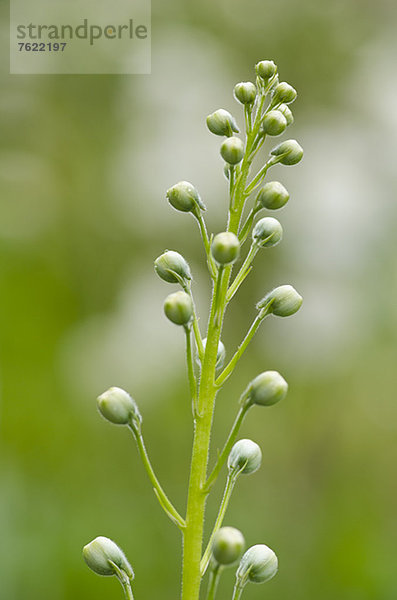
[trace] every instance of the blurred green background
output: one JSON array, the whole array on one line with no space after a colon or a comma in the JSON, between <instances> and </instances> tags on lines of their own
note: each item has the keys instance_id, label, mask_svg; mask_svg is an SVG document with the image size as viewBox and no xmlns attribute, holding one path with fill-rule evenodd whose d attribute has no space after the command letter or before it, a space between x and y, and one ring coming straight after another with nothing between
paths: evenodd
<instances>
[{"instance_id":1,"label":"blurred green background","mask_svg":"<svg viewBox=\"0 0 397 600\"><path fill-rule=\"evenodd\" d=\"M243 427L242 437L251 437L262 445L264 457L262 471L240 482L225 522L243 529L248 544L265 542L278 552L280 575L265 587L248 586L244 598L348 600L388 600L396 597L397 519L396 505L397 411L396 399L397 295L396 114L396 5L394 0L347 0L321 1L153 0L153 60L151 76L9 76L7 60L8 2L1 2L2 60L0 163L0 380L0 599L10 600L118 599L122 593L113 579L95 577L81 561L81 547L98 534L114 538L123 546L136 570L135 598L171 600L179 597L180 537L160 512L128 433L98 418L94 398L111 384L127 388L136 398L144 415L145 434L154 465L177 507L184 508L191 437L191 426L181 332L162 317L162 301L171 288L154 276L152 260L167 247L181 251L191 263L195 276L195 293L205 324L209 290L198 233L191 217L172 211L164 199L165 190L181 178L194 182L208 207L207 219L211 231L223 230L227 198L217 140L206 131L204 116L221 106L233 112L241 124L241 111L232 98L233 84L253 77L253 64L264 57L276 60L282 77L299 90L292 135L305 147L305 161L293 169L276 167L272 175L290 188L291 202L278 216L286 231L284 244L258 256L255 270L231 309L224 338L230 356L256 312L253 303L274 285L291 282L306 298L301 312L293 318L268 320L219 399L214 430L214 450L221 445L236 411L238 395L253 376L267 368L280 370L290 383L289 399L272 409L252 412ZM221 585L220 598L229 598L234 574L229 572ZM216 514L215 497L209 507L208 528Z\"/></svg>"}]
</instances>

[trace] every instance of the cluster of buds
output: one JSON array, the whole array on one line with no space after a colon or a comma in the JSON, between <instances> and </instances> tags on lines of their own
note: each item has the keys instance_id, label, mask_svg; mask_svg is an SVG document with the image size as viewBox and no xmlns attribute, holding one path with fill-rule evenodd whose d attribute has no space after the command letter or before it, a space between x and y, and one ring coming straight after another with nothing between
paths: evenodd
<instances>
[{"instance_id":1,"label":"cluster of buds","mask_svg":"<svg viewBox=\"0 0 397 600\"><path fill-rule=\"evenodd\" d=\"M112 387L97 398L97 406L102 416L113 424L126 426L134 436L138 451L160 505L171 520L183 533L184 544L183 585L182 600L199 600L200 579L209 567L208 600L214 600L219 577L225 567L238 564L232 600L239 600L247 582L262 583L270 580L277 573L278 561L274 552L265 544L255 544L244 552L245 542L243 534L233 527L222 527L230 498L239 477L257 472L262 463L262 451L257 443L249 439L237 439L240 426L252 406L270 407L285 399L289 385L277 370L265 370L251 380L242 393L234 424L210 474L206 471L216 396L226 379L230 377L256 331L268 315L288 318L301 308L302 296L290 285L280 285L269 292L258 302L256 316L247 334L227 363L227 350L221 340L225 312L229 303L251 270L255 255L262 249L275 248L283 240L283 228L279 220L268 214L257 220L259 211L274 211L282 209L290 199L290 194L280 181L264 181L270 168L277 164L291 166L299 163L304 152L296 140L288 139L271 148L267 158L254 176L251 172L266 139L281 135L295 122L290 106L296 100L297 92L290 84L279 80L277 66L271 59L257 62L254 81L236 83L233 92L234 98L243 107L245 127L240 128L232 113L222 108L209 114L205 122L211 133L222 138L220 152L229 188L229 210L226 230L209 236L204 217L206 208L196 187L187 181L181 181L168 189L166 197L170 205L179 212L191 214L198 224L203 241L207 265L212 285L212 298L206 337L202 336L193 296L194 280L188 261L176 250L165 250L154 262L155 272L162 281L180 287L165 297L163 308L166 318L186 333L186 354L188 378L195 432L186 517L181 516L165 493L155 474L143 439L141 414L135 400L122 388ZM99 537L83 548L83 553L88 566L99 575L115 575L122 584L127 600L132 600L131 583L135 574L124 554L109 538ZM206 496L225 464L227 468L225 489L217 517L204 553L199 555L198 532L203 533ZM244 243L250 237L251 245L244 258Z\"/></svg>"}]
</instances>

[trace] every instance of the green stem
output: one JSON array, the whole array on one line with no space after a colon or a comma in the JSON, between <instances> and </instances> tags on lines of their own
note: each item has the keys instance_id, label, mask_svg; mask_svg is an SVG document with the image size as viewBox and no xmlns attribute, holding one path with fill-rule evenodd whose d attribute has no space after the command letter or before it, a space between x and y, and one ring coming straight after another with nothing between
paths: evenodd
<instances>
[{"instance_id":1,"label":"green stem","mask_svg":"<svg viewBox=\"0 0 397 600\"><path fill-rule=\"evenodd\" d=\"M130 582L128 581L124 581L126 582L122 582L122 586L125 594L126 600L134 600L134 599Z\"/></svg>"},{"instance_id":2,"label":"green stem","mask_svg":"<svg viewBox=\"0 0 397 600\"><path fill-rule=\"evenodd\" d=\"M184 326L186 337L186 353L187 365L188 377L192 406L193 416L196 417L198 412L197 401L197 385L196 378L194 372L194 368L192 348L191 339L191 329L190 325Z\"/></svg>"},{"instance_id":3,"label":"green stem","mask_svg":"<svg viewBox=\"0 0 397 600\"><path fill-rule=\"evenodd\" d=\"M215 383L219 387L224 383L226 379L230 376L234 369L237 363L245 351L250 342L264 319L268 314L269 314L267 309L260 311L258 315L252 324L244 339L238 348L236 352L228 364L219 376Z\"/></svg>"},{"instance_id":4,"label":"green stem","mask_svg":"<svg viewBox=\"0 0 397 600\"><path fill-rule=\"evenodd\" d=\"M239 240L241 245L244 243L247 237L252 225L255 215L261 210L261 206L256 206L251 209L251 210L243 226L240 231L239 236Z\"/></svg>"},{"instance_id":5,"label":"green stem","mask_svg":"<svg viewBox=\"0 0 397 600\"><path fill-rule=\"evenodd\" d=\"M218 273L217 281L214 285L204 358L202 365L201 377L198 401L199 414L195 424L188 493L186 517L186 525L183 540L182 591L182 600L198 600L201 582L200 565L202 549L205 509L207 493L204 489L206 481L210 439L217 387L214 385L218 348L226 305L226 297L232 266L227 266L222 273ZM228 231L237 234L242 208L238 211L229 215ZM214 293L218 287L218 294Z\"/></svg>"},{"instance_id":6,"label":"green stem","mask_svg":"<svg viewBox=\"0 0 397 600\"><path fill-rule=\"evenodd\" d=\"M141 432L130 427L136 441L139 453L153 487L155 494L158 499L161 506L169 517L182 531L186 525L184 520L167 497L155 474L148 455Z\"/></svg>"},{"instance_id":7,"label":"green stem","mask_svg":"<svg viewBox=\"0 0 397 600\"><path fill-rule=\"evenodd\" d=\"M196 308L191 288L191 282L189 281L183 288L186 293L188 293L191 299L193 307L193 318L192 323L194 335L198 353L200 360L202 360L204 355L204 349L200 330L197 315Z\"/></svg>"},{"instance_id":8,"label":"green stem","mask_svg":"<svg viewBox=\"0 0 397 600\"><path fill-rule=\"evenodd\" d=\"M206 600L214 600L216 593L219 581L222 571L222 567L219 563L215 563L211 568L210 573Z\"/></svg>"},{"instance_id":9,"label":"green stem","mask_svg":"<svg viewBox=\"0 0 397 600\"><path fill-rule=\"evenodd\" d=\"M248 253L244 262L234 280L228 290L227 297L227 302L230 302L242 283L249 273L251 269L251 265L259 249L258 245L253 243Z\"/></svg>"},{"instance_id":10,"label":"green stem","mask_svg":"<svg viewBox=\"0 0 397 600\"><path fill-rule=\"evenodd\" d=\"M212 279L216 279L216 267L213 260L210 249L210 242L207 231L204 219L200 211L195 215L197 219L204 244L205 251L207 256L207 262L210 274Z\"/></svg>"},{"instance_id":11,"label":"green stem","mask_svg":"<svg viewBox=\"0 0 397 600\"><path fill-rule=\"evenodd\" d=\"M237 585L237 582L234 588L232 600L240 600L244 587L240 586Z\"/></svg>"},{"instance_id":12,"label":"green stem","mask_svg":"<svg viewBox=\"0 0 397 600\"><path fill-rule=\"evenodd\" d=\"M278 162L279 161L274 161L274 159L273 158L268 160L262 168L254 178L246 189L245 191L246 195L247 195L251 194L254 190L262 181L266 175L267 172L269 168Z\"/></svg>"},{"instance_id":13,"label":"green stem","mask_svg":"<svg viewBox=\"0 0 397 600\"><path fill-rule=\"evenodd\" d=\"M216 464L208 478L205 485L205 490L207 494L215 481L218 475L230 452L235 441L244 418L250 407L250 404L243 404L240 408L237 415L234 423L228 437L222 450L218 457Z\"/></svg>"},{"instance_id":14,"label":"green stem","mask_svg":"<svg viewBox=\"0 0 397 600\"><path fill-rule=\"evenodd\" d=\"M217 517L211 534L205 551L203 557L201 561L201 573L203 577L207 569L211 556L212 546L214 538L216 534L222 525L228 506L237 478L238 473L233 472L228 474L227 480L223 496Z\"/></svg>"},{"instance_id":15,"label":"green stem","mask_svg":"<svg viewBox=\"0 0 397 600\"><path fill-rule=\"evenodd\" d=\"M212 301L207 333L207 339L201 373L198 401L199 415L195 422L186 514L186 526L183 533L182 600L199 600L201 580L200 568L206 499L209 492L205 491L210 439L216 396L218 389L215 383L215 376L218 348L226 305L226 298L232 267L227 265L222 274L216 271L210 251L210 245L201 214L198 219L206 248L208 262L211 275L216 281L213 290ZM256 123L247 137L246 152L240 167L240 171L234 183L233 209L229 210L227 231L231 232L237 235L244 206L245 196L244 191L250 167L249 152L257 134Z\"/></svg>"}]
</instances>

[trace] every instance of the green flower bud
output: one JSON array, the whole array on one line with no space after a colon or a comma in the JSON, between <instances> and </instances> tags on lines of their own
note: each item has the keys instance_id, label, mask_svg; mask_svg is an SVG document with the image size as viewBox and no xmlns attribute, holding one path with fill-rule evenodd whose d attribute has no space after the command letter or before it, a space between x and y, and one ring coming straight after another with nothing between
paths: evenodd
<instances>
[{"instance_id":1,"label":"green flower bud","mask_svg":"<svg viewBox=\"0 0 397 600\"><path fill-rule=\"evenodd\" d=\"M257 246L262 247L271 247L276 245L282 240L283 230L281 225L277 219L270 217L265 217L258 221L255 226L252 233L252 237L253 241Z\"/></svg>"},{"instance_id":2,"label":"green flower bud","mask_svg":"<svg viewBox=\"0 0 397 600\"><path fill-rule=\"evenodd\" d=\"M228 457L227 465L230 473L236 472L240 472L243 474L251 474L258 470L261 464L262 456L261 450L258 444L248 439L241 439L234 444Z\"/></svg>"},{"instance_id":3,"label":"green flower bud","mask_svg":"<svg viewBox=\"0 0 397 600\"><path fill-rule=\"evenodd\" d=\"M234 165L238 164L243 159L244 153L244 142L239 138L234 136L226 139L222 144L220 150L221 155L225 162L229 164Z\"/></svg>"},{"instance_id":4,"label":"green flower bud","mask_svg":"<svg viewBox=\"0 0 397 600\"><path fill-rule=\"evenodd\" d=\"M288 192L284 186L279 182L273 181L265 184L259 191L256 200L256 204L262 208L265 208L271 210L276 210L282 207L286 204L290 197Z\"/></svg>"},{"instance_id":5,"label":"green flower bud","mask_svg":"<svg viewBox=\"0 0 397 600\"><path fill-rule=\"evenodd\" d=\"M240 103L244 105L248 104L252 104L255 100L257 92L256 87L252 82L242 82L236 84L234 88L234 96Z\"/></svg>"},{"instance_id":6,"label":"green flower bud","mask_svg":"<svg viewBox=\"0 0 397 600\"><path fill-rule=\"evenodd\" d=\"M187 325L193 317L193 304L190 296L186 293L182 291L178 291L167 296L164 303L164 311L167 318L175 324L180 325Z\"/></svg>"},{"instance_id":7,"label":"green flower bud","mask_svg":"<svg viewBox=\"0 0 397 600\"><path fill-rule=\"evenodd\" d=\"M106 537L100 536L92 541L83 548L83 556L85 561L91 570L100 575L107 576L117 575L117 570L114 565L124 573L131 581L134 577L134 573L132 568L123 552L113 541Z\"/></svg>"},{"instance_id":8,"label":"green flower bud","mask_svg":"<svg viewBox=\"0 0 397 600\"><path fill-rule=\"evenodd\" d=\"M169 283L184 283L192 278L189 266L183 256L177 252L173 251L166 251L155 260L154 267L156 272L160 278Z\"/></svg>"},{"instance_id":9,"label":"green flower bud","mask_svg":"<svg viewBox=\"0 0 397 600\"><path fill-rule=\"evenodd\" d=\"M296 140L292 139L283 142L271 150L271 155L276 156L282 156L279 160L280 163L286 165L294 165L300 162L303 156L303 150Z\"/></svg>"},{"instance_id":10,"label":"green flower bud","mask_svg":"<svg viewBox=\"0 0 397 600\"><path fill-rule=\"evenodd\" d=\"M295 289L290 285L283 285L274 289L265 296L257 305L257 309L262 309L269 305L269 312L272 312L275 316L285 317L290 316L297 312L302 305L303 299Z\"/></svg>"},{"instance_id":11,"label":"green flower bud","mask_svg":"<svg viewBox=\"0 0 397 600\"><path fill-rule=\"evenodd\" d=\"M208 128L213 134L221 136L225 136L229 137L233 135L233 132L239 133L239 129L235 120L233 116L227 111L223 109L218 109L218 110L207 116L206 122Z\"/></svg>"},{"instance_id":12,"label":"green flower bud","mask_svg":"<svg viewBox=\"0 0 397 600\"><path fill-rule=\"evenodd\" d=\"M263 406L270 406L275 404L286 397L288 389L288 384L280 374L276 371L265 371L253 379L248 386L243 396L250 405L255 404Z\"/></svg>"},{"instance_id":13,"label":"green flower bud","mask_svg":"<svg viewBox=\"0 0 397 600\"><path fill-rule=\"evenodd\" d=\"M219 341L218 346L216 364L216 368L217 370L221 369L224 365L226 356L226 350L224 345L222 341ZM204 350L205 350L207 339L208 338L204 338L202 341Z\"/></svg>"},{"instance_id":14,"label":"green flower bud","mask_svg":"<svg viewBox=\"0 0 397 600\"><path fill-rule=\"evenodd\" d=\"M240 244L237 236L230 232L223 232L216 235L213 240L211 247L211 252L213 257L218 264L223 265L231 264L237 260L240 252Z\"/></svg>"},{"instance_id":15,"label":"green flower bud","mask_svg":"<svg viewBox=\"0 0 397 600\"><path fill-rule=\"evenodd\" d=\"M286 119L287 123L287 127L293 124L294 120L293 114L289 107L285 104L281 104L278 108L279 111L283 114Z\"/></svg>"},{"instance_id":16,"label":"green flower bud","mask_svg":"<svg viewBox=\"0 0 397 600\"><path fill-rule=\"evenodd\" d=\"M275 88L273 92L272 103L274 105L281 103L287 104L291 103L295 100L297 96L297 92L292 86L285 82L280 82Z\"/></svg>"},{"instance_id":17,"label":"green flower bud","mask_svg":"<svg viewBox=\"0 0 397 600\"><path fill-rule=\"evenodd\" d=\"M134 424L139 427L142 422L142 418L135 400L125 391L118 387L111 387L97 398L97 405L99 410L103 417L112 423L122 425Z\"/></svg>"},{"instance_id":18,"label":"green flower bud","mask_svg":"<svg viewBox=\"0 0 397 600\"><path fill-rule=\"evenodd\" d=\"M284 115L280 111L276 110L270 110L265 116L262 122L262 133L272 136L277 136L284 132L287 126L287 121Z\"/></svg>"},{"instance_id":19,"label":"green flower bud","mask_svg":"<svg viewBox=\"0 0 397 600\"><path fill-rule=\"evenodd\" d=\"M212 546L212 554L217 563L221 565L230 565L236 562L240 557L244 549L245 543L244 536L238 529L231 527L221 527L215 535Z\"/></svg>"},{"instance_id":20,"label":"green flower bud","mask_svg":"<svg viewBox=\"0 0 397 600\"><path fill-rule=\"evenodd\" d=\"M277 71L277 67L273 61L268 60L264 60L257 63L255 68L258 76L265 80L268 80L275 75Z\"/></svg>"},{"instance_id":21,"label":"green flower bud","mask_svg":"<svg viewBox=\"0 0 397 600\"><path fill-rule=\"evenodd\" d=\"M182 181L169 188L166 194L169 203L177 210L184 212L196 212L199 210L207 210L201 199L195 187L190 182Z\"/></svg>"},{"instance_id":22,"label":"green flower bud","mask_svg":"<svg viewBox=\"0 0 397 600\"><path fill-rule=\"evenodd\" d=\"M251 547L246 551L241 560L236 575L236 580L237 586L241 587L245 585L246 582L261 583L268 581L276 575L278 568L278 562L276 554L268 547L262 543Z\"/></svg>"}]
</instances>

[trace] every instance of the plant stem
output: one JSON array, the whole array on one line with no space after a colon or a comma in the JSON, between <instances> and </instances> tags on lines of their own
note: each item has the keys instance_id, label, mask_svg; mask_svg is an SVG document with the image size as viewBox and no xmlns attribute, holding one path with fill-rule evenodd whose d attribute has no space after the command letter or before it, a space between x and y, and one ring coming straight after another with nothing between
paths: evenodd
<instances>
[{"instance_id":1,"label":"plant stem","mask_svg":"<svg viewBox=\"0 0 397 600\"><path fill-rule=\"evenodd\" d=\"M195 215L197 219L204 244L205 249L207 258L207 262L211 278L215 280L216 276L216 267L213 260L210 249L210 242L207 231L204 219L200 211Z\"/></svg>"},{"instance_id":2,"label":"plant stem","mask_svg":"<svg viewBox=\"0 0 397 600\"><path fill-rule=\"evenodd\" d=\"M227 297L227 302L229 302L233 297L242 283L249 273L251 269L251 265L259 249L258 245L253 243L251 246L249 251L244 262L234 280L228 290Z\"/></svg>"},{"instance_id":3,"label":"plant stem","mask_svg":"<svg viewBox=\"0 0 397 600\"><path fill-rule=\"evenodd\" d=\"M129 581L126 580L125 582L122 582L122 586L125 594L126 600L134 600L134 599L131 586Z\"/></svg>"},{"instance_id":4,"label":"plant stem","mask_svg":"<svg viewBox=\"0 0 397 600\"><path fill-rule=\"evenodd\" d=\"M239 346L236 352L228 364L216 380L215 383L216 386L221 386L232 373L238 361L241 357L258 329L264 318L267 316L268 312L260 311L251 326L244 339Z\"/></svg>"},{"instance_id":5,"label":"plant stem","mask_svg":"<svg viewBox=\"0 0 397 600\"><path fill-rule=\"evenodd\" d=\"M247 412L251 405L243 404L240 408L237 415L234 423L227 439L221 453L219 455L216 464L208 478L204 488L207 493L215 481L223 465L226 460L235 441L238 434L238 432Z\"/></svg>"},{"instance_id":6,"label":"plant stem","mask_svg":"<svg viewBox=\"0 0 397 600\"><path fill-rule=\"evenodd\" d=\"M236 584L234 588L232 600L240 600L242 593L244 588Z\"/></svg>"},{"instance_id":7,"label":"plant stem","mask_svg":"<svg viewBox=\"0 0 397 600\"><path fill-rule=\"evenodd\" d=\"M198 412L197 401L197 387L196 378L194 372L193 355L192 351L191 336L191 329L190 325L184 326L186 337L186 352L187 366L189 386L192 405L193 416L196 417Z\"/></svg>"},{"instance_id":8,"label":"plant stem","mask_svg":"<svg viewBox=\"0 0 397 600\"><path fill-rule=\"evenodd\" d=\"M261 209L260 205L259 207L255 206L256 207L252 208L239 234L239 240L241 245L244 243L247 237L255 216Z\"/></svg>"},{"instance_id":9,"label":"plant stem","mask_svg":"<svg viewBox=\"0 0 397 600\"><path fill-rule=\"evenodd\" d=\"M206 600L214 600L216 594L217 588L222 570L222 566L218 563L215 563L213 567L211 568L210 573Z\"/></svg>"},{"instance_id":10,"label":"plant stem","mask_svg":"<svg viewBox=\"0 0 397 600\"><path fill-rule=\"evenodd\" d=\"M184 520L170 501L164 491L155 474L148 455L141 432L137 431L131 427L130 428L136 441L139 453L153 487L155 494L158 499L161 506L169 517L180 529L184 529L186 525Z\"/></svg>"},{"instance_id":11,"label":"plant stem","mask_svg":"<svg viewBox=\"0 0 397 600\"><path fill-rule=\"evenodd\" d=\"M212 545L214 537L222 525L226 512L235 484L237 480L238 473L234 472L228 474L227 480L223 496L217 517L205 551L203 557L201 561L201 570L202 576L204 575L208 566L211 557Z\"/></svg>"},{"instance_id":12,"label":"plant stem","mask_svg":"<svg viewBox=\"0 0 397 600\"><path fill-rule=\"evenodd\" d=\"M200 330L198 322L197 314L194 300L191 288L191 282L183 287L184 291L189 294L193 305L193 318L192 323L194 335L198 353L200 360L202 360L204 355L204 349Z\"/></svg>"},{"instance_id":13,"label":"plant stem","mask_svg":"<svg viewBox=\"0 0 397 600\"><path fill-rule=\"evenodd\" d=\"M232 267L228 265L221 273L215 269L210 250L210 244L201 214L198 219L206 248L208 263L211 275L215 281L213 289L211 306L204 357L202 364L198 401L199 414L195 422L186 514L186 525L183 532L182 596L182 600L199 600L201 580L200 568L206 499L208 494L206 487L207 467L215 400L218 388L215 384L215 376L218 348L226 305L226 298ZM259 127L259 122L256 118L253 128L247 135L246 151L240 167L240 171L233 184L233 205L229 211L227 230L237 236L245 199L245 187L251 163L249 155Z\"/></svg>"}]
</instances>

